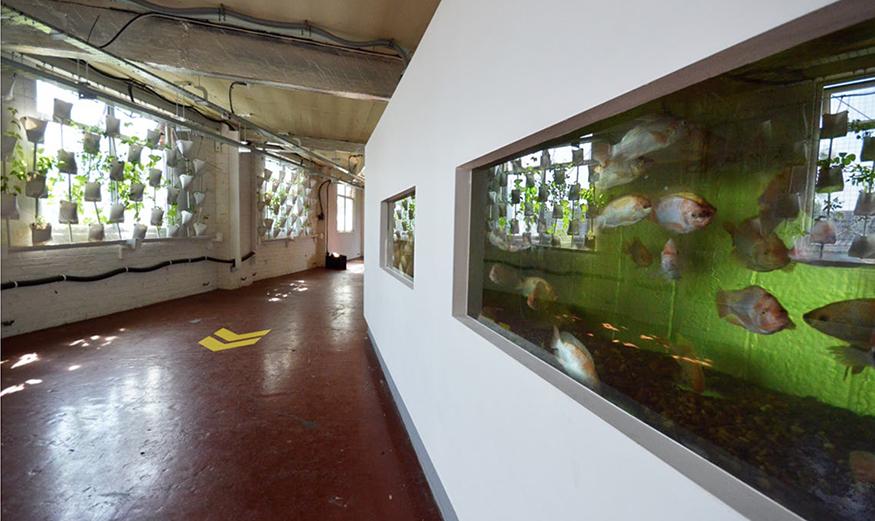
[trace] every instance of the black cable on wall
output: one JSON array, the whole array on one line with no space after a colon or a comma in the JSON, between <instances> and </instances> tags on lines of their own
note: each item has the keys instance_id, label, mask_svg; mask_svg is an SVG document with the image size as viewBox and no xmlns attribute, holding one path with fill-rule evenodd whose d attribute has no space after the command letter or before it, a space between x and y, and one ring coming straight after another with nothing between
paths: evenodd
<instances>
[{"instance_id":1,"label":"black cable on wall","mask_svg":"<svg viewBox=\"0 0 875 521\"><path fill-rule=\"evenodd\" d=\"M154 271L171 265L196 263L206 261L220 263L231 264L233 268L236 264L235 259L223 259L207 256L200 257L168 260L147 267L122 267L99 274L84 276L62 274L48 277L18 281L8 281L0 284L0 290L3 290L34 286L66 281L73 282L93 282L110 278L123 273L144 273ZM241 257L241 261L246 261L255 255L254 250Z\"/></svg>"}]
</instances>

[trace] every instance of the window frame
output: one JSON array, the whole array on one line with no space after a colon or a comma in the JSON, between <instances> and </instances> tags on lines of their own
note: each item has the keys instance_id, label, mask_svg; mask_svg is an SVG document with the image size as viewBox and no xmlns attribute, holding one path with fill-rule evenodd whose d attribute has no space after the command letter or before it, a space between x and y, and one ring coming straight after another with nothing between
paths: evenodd
<instances>
[{"instance_id":1,"label":"window frame","mask_svg":"<svg viewBox=\"0 0 875 521\"><path fill-rule=\"evenodd\" d=\"M875 17L875 3L864 9L853 1L843 0L802 16L584 111L461 165L456 168L453 243L453 281L451 314L457 321L549 383L713 495L747 518L802 521L802 517L688 448L638 419L536 355L541 349L521 337L510 338L510 333L493 330L468 314L468 309L480 309L480 293L469 294L469 286L482 287L483 279L482 266L477 267L472 259L482 258L483 241L471 234L471 222L482 223L485 218L484 209L471 204L472 194L485 187L486 176L474 174L475 170L491 167L509 158L539 150L551 142L560 142L578 130L719 75Z\"/></svg>"},{"instance_id":2,"label":"window frame","mask_svg":"<svg viewBox=\"0 0 875 521\"><path fill-rule=\"evenodd\" d=\"M414 275L409 275L396 268L393 264L393 257L392 252L395 228L394 209L394 204L408 197L412 196L415 202L416 194L416 187L414 186L387 198L381 202L380 243L380 265L382 269L412 289L414 288L415 265L416 252L414 247L413 255L414 261ZM412 233L415 241L416 232L415 223L416 215L414 209L414 227Z\"/></svg>"},{"instance_id":3,"label":"window frame","mask_svg":"<svg viewBox=\"0 0 875 521\"><path fill-rule=\"evenodd\" d=\"M335 226L337 234L350 234L355 232L355 187L338 181L336 189L336 195L335 202L336 206L335 219ZM341 200L343 203L343 211L341 214ZM349 222L349 228L345 225ZM341 188L344 188L342 195Z\"/></svg>"}]
</instances>

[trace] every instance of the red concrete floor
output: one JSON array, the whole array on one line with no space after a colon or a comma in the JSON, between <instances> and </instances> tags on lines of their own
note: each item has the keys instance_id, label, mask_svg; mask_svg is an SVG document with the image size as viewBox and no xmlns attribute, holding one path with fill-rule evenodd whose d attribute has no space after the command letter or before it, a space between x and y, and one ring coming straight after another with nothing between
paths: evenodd
<instances>
[{"instance_id":1,"label":"red concrete floor","mask_svg":"<svg viewBox=\"0 0 875 521\"><path fill-rule=\"evenodd\" d=\"M439 516L367 338L362 311L362 265L354 262L348 272L315 270L263 281L238 291L218 291L7 339L2 343L2 516L4 520L271 520L438 520ZM273 330L255 345L211 353L197 342L222 326L239 333L269 328Z\"/></svg>"}]
</instances>

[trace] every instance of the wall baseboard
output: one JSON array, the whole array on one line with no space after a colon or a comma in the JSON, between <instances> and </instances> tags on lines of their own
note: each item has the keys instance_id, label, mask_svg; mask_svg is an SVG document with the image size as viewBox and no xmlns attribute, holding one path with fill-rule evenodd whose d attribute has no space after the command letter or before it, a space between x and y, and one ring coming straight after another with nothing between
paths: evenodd
<instances>
[{"instance_id":1,"label":"wall baseboard","mask_svg":"<svg viewBox=\"0 0 875 521\"><path fill-rule=\"evenodd\" d=\"M444 521L459 521L455 511L415 426L382 356L369 327L367 333L373 351L379 363L396 407L401 418L438 508Z\"/></svg>"}]
</instances>

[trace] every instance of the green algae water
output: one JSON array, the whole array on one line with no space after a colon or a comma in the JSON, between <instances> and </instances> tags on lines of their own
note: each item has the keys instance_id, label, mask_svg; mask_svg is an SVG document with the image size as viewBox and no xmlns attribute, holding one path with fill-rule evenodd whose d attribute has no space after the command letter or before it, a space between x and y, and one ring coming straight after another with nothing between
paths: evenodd
<instances>
[{"instance_id":1,"label":"green algae water","mask_svg":"<svg viewBox=\"0 0 875 521\"><path fill-rule=\"evenodd\" d=\"M469 313L597 393L807 519L875 520L875 221L875 116L875 24L867 22L711 79L474 172L472 183L472 235Z\"/></svg>"}]
</instances>

